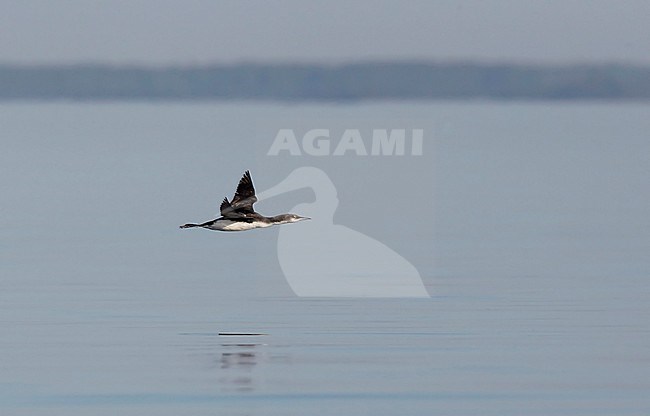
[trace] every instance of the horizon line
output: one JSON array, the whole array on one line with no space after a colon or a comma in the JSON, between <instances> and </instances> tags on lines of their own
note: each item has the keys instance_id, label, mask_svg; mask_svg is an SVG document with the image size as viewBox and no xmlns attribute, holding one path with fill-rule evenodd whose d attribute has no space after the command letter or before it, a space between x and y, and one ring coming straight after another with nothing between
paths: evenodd
<instances>
[{"instance_id":1,"label":"horizon line","mask_svg":"<svg viewBox=\"0 0 650 416\"><path fill-rule=\"evenodd\" d=\"M214 62L152 63L132 61L117 62L94 60L67 62L30 62L0 61L0 67L27 68L77 68L81 67L127 69L134 68L154 70L159 69L217 68L228 68L244 66L275 67L308 67L337 68L368 65L409 65L499 67L506 66L528 68L565 68L588 67L611 67L616 66L642 68L650 69L650 62L626 60L577 60L573 61L563 60L530 60L496 59L492 60L464 58L443 59L407 58L392 59L372 58L365 58L356 60L338 60L334 62L311 60L243 60Z\"/></svg>"}]
</instances>

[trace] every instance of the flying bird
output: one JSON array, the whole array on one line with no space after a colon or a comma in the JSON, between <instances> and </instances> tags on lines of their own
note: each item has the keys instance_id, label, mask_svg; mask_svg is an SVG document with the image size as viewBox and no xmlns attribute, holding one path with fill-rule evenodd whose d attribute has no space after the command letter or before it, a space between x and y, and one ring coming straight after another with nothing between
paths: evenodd
<instances>
[{"instance_id":1,"label":"flying bird","mask_svg":"<svg viewBox=\"0 0 650 416\"><path fill-rule=\"evenodd\" d=\"M199 227L219 231L244 231L259 228L265 228L270 226L297 222L310 219L309 217L304 217L294 214L282 214L271 217L266 217L254 211L253 206L257 199L250 172L247 170L244 174L239 183L232 201L228 201L227 197L221 202L220 209L221 217L199 224L188 223L179 227L182 228L190 228Z\"/></svg>"}]
</instances>

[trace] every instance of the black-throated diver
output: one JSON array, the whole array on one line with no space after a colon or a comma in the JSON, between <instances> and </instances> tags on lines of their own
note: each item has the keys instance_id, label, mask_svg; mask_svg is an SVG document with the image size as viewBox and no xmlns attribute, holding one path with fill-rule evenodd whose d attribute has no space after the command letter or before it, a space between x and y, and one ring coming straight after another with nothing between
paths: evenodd
<instances>
[{"instance_id":1,"label":"black-throated diver","mask_svg":"<svg viewBox=\"0 0 650 416\"><path fill-rule=\"evenodd\" d=\"M309 219L309 217L304 217L294 214L282 214L271 217L266 217L258 213L253 210L253 205L257 200L250 172L247 170L244 174L239 183L232 201L228 201L227 197L223 200L220 206L220 210L222 217L199 224L188 223L179 227L186 228L200 227L212 230L221 231L242 231L296 222Z\"/></svg>"}]
</instances>

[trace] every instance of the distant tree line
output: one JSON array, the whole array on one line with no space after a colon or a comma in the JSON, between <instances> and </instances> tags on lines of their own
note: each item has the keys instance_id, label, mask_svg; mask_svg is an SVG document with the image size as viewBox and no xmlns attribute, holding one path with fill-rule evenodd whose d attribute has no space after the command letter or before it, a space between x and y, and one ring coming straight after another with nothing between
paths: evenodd
<instances>
[{"instance_id":1,"label":"distant tree line","mask_svg":"<svg viewBox=\"0 0 650 416\"><path fill-rule=\"evenodd\" d=\"M0 65L0 100L26 99L120 100L193 99L332 100L417 99L503 99L558 100L587 99L650 100L650 67L621 65L586 65L564 66L500 65L462 63L390 63L372 62L336 66L285 64L244 64L221 66L189 67L116 67L100 65L36 66Z\"/></svg>"}]
</instances>

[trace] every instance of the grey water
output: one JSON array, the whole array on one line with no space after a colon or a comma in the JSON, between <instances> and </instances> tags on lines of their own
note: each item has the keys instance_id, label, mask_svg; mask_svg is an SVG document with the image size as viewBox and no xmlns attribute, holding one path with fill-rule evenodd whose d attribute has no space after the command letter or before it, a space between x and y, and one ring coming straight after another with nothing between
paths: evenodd
<instances>
[{"instance_id":1,"label":"grey water","mask_svg":"<svg viewBox=\"0 0 650 416\"><path fill-rule=\"evenodd\" d=\"M23 103L0 104L0 412L4 415L343 415L646 415L650 413L650 139L650 105L595 103L395 102L346 104L198 103ZM431 298L311 298L295 296L283 275L277 256L278 227L232 234L178 229L179 224L212 219L223 196L231 196L242 172L250 168L257 191L270 188L300 166L314 166L326 172L337 188L339 202L334 221L385 244L416 267ZM299 141L307 130L329 129L332 149L347 129L358 129L369 149L374 129L424 129L423 155L362 156L350 151L341 156L267 154L279 129L294 129ZM300 189L255 205L260 212L271 216L318 197L311 189Z\"/></svg>"}]
</instances>

